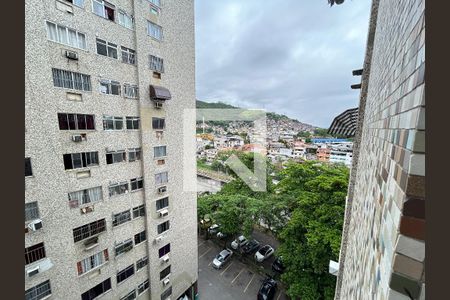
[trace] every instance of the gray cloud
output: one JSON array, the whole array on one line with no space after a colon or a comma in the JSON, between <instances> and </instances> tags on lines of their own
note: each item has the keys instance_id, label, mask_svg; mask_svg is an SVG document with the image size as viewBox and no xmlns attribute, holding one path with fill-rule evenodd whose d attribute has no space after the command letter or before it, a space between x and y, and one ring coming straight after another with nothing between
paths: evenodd
<instances>
[{"instance_id":1,"label":"gray cloud","mask_svg":"<svg viewBox=\"0 0 450 300\"><path fill-rule=\"evenodd\" d=\"M359 93L350 89L350 85L357 82L360 78L351 76L352 70L362 67L367 33L370 1L348 0L342 5L329 7L326 0L244 0L195 0L196 26L196 90L198 99L206 101L221 101L245 108L261 108L280 113L317 126L328 127L335 116L346 109L357 106Z\"/></svg>"}]
</instances>

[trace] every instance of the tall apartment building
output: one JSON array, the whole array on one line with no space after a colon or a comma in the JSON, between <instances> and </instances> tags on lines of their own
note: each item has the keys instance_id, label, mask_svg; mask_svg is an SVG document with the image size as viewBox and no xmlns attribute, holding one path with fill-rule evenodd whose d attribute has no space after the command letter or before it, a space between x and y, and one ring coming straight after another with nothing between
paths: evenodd
<instances>
[{"instance_id":1,"label":"tall apartment building","mask_svg":"<svg viewBox=\"0 0 450 300\"><path fill-rule=\"evenodd\" d=\"M425 92L425 0L373 0L365 60L363 68L359 109L359 118L356 132L342 240L335 299L383 299L394 300L425 299Z\"/></svg>"},{"instance_id":2,"label":"tall apartment building","mask_svg":"<svg viewBox=\"0 0 450 300\"><path fill-rule=\"evenodd\" d=\"M26 80L25 87L26 138L25 153L25 299L152 299L194 299L196 294L197 260L196 193L183 191L181 159L183 155L183 110L195 108L194 66L194 3L189 0L67 0L26 0L25 71Z\"/></svg>"}]
</instances>

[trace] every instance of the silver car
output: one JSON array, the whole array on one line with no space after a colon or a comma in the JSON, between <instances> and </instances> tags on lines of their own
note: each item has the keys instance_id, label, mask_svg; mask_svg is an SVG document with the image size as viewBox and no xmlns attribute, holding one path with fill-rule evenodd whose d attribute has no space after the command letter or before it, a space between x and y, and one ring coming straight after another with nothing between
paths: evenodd
<instances>
[{"instance_id":1,"label":"silver car","mask_svg":"<svg viewBox=\"0 0 450 300\"><path fill-rule=\"evenodd\" d=\"M213 264L212 264L214 268L218 269L222 268L224 264L230 260L233 253L231 250L227 249L223 250L213 259Z\"/></svg>"}]
</instances>

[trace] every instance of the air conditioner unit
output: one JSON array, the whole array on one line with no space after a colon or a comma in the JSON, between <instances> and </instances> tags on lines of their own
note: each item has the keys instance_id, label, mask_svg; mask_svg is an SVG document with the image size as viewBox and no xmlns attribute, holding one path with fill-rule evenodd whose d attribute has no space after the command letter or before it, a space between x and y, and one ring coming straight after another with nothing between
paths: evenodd
<instances>
[{"instance_id":1,"label":"air conditioner unit","mask_svg":"<svg viewBox=\"0 0 450 300\"><path fill-rule=\"evenodd\" d=\"M158 243L162 241L163 237L161 236L159 236L155 238L155 242Z\"/></svg>"},{"instance_id":2,"label":"air conditioner unit","mask_svg":"<svg viewBox=\"0 0 450 300\"><path fill-rule=\"evenodd\" d=\"M69 59L74 60L78 60L78 54L76 52L70 51L65 51L65 56Z\"/></svg>"},{"instance_id":3,"label":"air conditioner unit","mask_svg":"<svg viewBox=\"0 0 450 300\"><path fill-rule=\"evenodd\" d=\"M160 109L163 107L163 102L156 101L155 104L155 108Z\"/></svg>"},{"instance_id":4,"label":"air conditioner unit","mask_svg":"<svg viewBox=\"0 0 450 300\"><path fill-rule=\"evenodd\" d=\"M83 140L81 135L72 135L72 141L75 142L81 142Z\"/></svg>"},{"instance_id":5,"label":"air conditioner unit","mask_svg":"<svg viewBox=\"0 0 450 300\"><path fill-rule=\"evenodd\" d=\"M161 261L165 263L167 263L169 260L169 255L168 254L164 255L162 258L161 256Z\"/></svg>"},{"instance_id":6,"label":"air conditioner unit","mask_svg":"<svg viewBox=\"0 0 450 300\"><path fill-rule=\"evenodd\" d=\"M167 191L167 187L165 186L161 186L163 187L159 187L157 190L158 194L162 194L166 192Z\"/></svg>"},{"instance_id":7,"label":"air conditioner unit","mask_svg":"<svg viewBox=\"0 0 450 300\"><path fill-rule=\"evenodd\" d=\"M33 221L28 224L28 228L33 231L36 231L42 228L42 220L38 219L37 219Z\"/></svg>"},{"instance_id":8,"label":"air conditioner unit","mask_svg":"<svg viewBox=\"0 0 450 300\"><path fill-rule=\"evenodd\" d=\"M39 273L39 266L34 267L36 268L28 269L27 272L28 277L31 277Z\"/></svg>"},{"instance_id":9,"label":"air conditioner unit","mask_svg":"<svg viewBox=\"0 0 450 300\"><path fill-rule=\"evenodd\" d=\"M168 215L169 212L168 209L161 209L163 210L159 211L159 215L160 217L164 217Z\"/></svg>"},{"instance_id":10,"label":"air conditioner unit","mask_svg":"<svg viewBox=\"0 0 450 300\"><path fill-rule=\"evenodd\" d=\"M170 283L170 282L169 278L167 278L163 280L163 285L166 286Z\"/></svg>"},{"instance_id":11,"label":"air conditioner unit","mask_svg":"<svg viewBox=\"0 0 450 300\"><path fill-rule=\"evenodd\" d=\"M84 207L80 209L81 213L84 214L94 211L94 206L86 206L88 207Z\"/></svg>"}]
</instances>

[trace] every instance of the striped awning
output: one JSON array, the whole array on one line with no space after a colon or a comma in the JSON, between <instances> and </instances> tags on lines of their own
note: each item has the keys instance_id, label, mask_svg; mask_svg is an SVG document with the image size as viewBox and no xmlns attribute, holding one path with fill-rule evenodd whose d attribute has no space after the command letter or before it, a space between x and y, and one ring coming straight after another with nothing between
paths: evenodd
<instances>
[{"instance_id":1,"label":"striped awning","mask_svg":"<svg viewBox=\"0 0 450 300\"><path fill-rule=\"evenodd\" d=\"M328 131L329 134L335 134L344 135L348 137L351 137L355 135L357 121L358 119L358 113L359 107L356 108L348 109L336 117L334 119Z\"/></svg>"}]
</instances>

